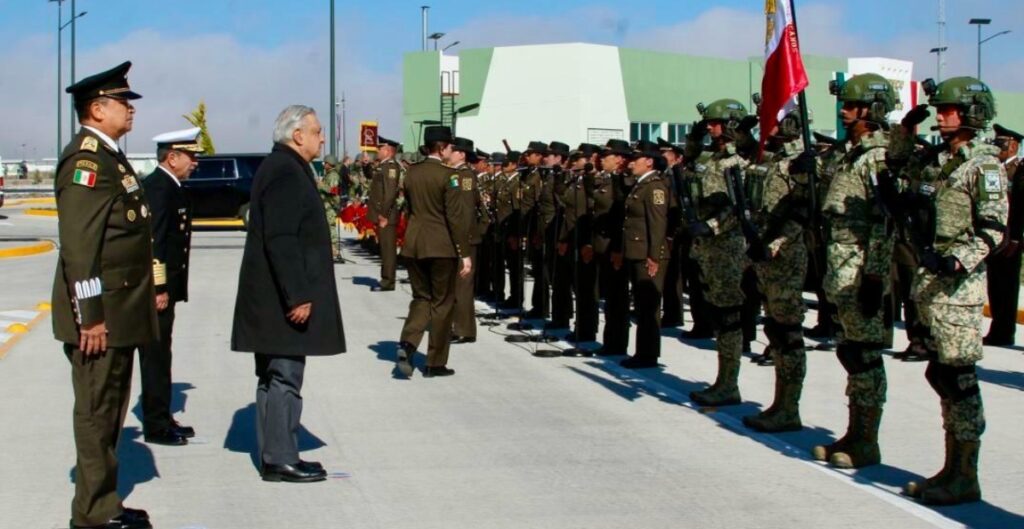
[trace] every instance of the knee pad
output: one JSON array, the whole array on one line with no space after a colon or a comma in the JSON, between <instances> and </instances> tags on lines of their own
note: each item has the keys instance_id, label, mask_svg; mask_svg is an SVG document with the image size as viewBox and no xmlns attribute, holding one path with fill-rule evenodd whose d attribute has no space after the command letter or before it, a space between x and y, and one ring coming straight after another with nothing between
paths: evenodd
<instances>
[{"instance_id":1,"label":"knee pad","mask_svg":"<svg viewBox=\"0 0 1024 529\"><path fill-rule=\"evenodd\" d=\"M720 332L727 332L740 330L742 326L741 312L740 307L721 307L711 306L711 317L714 327Z\"/></svg>"},{"instance_id":2,"label":"knee pad","mask_svg":"<svg viewBox=\"0 0 1024 529\"><path fill-rule=\"evenodd\" d=\"M784 351L796 351L805 348L802 324L783 324L779 323L777 326L777 331L779 335L779 342L782 346Z\"/></svg>"},{"instance_id":3,"label":"knee pad","mask_svg":"<svg viewBox=\"0 0 1024 529\"><path fill-rule=\"evenodd\" d=\"M763 321L763 331L770 344L781 343L781 335L779 331L778 322L770 317L766 317Z\"/></svg>"},{"instance_id":4,"label":"knee pad","mask_svg":"<svg viewBox=\"0 0 1024 529\"><path fill-rule=\"evenodd\" d=\"M947 399L951 397L945 393L945 389L942 383L942 365L935 360L929 360L925 373L925 377L927 381L932 388L941 399Z\"/></svg>"},{"instance_id":5,"label":"knee pad","mask_svg":"<svg viewBox=\"0 0 1024 529\"><path fill-rule=\"evenodd\" d=\"M882 367L882 362L881 357L870 362L865 362L864 357L865 344L857 343L843 343L838 346L836 354L840 362L849 375L854 375L864 373L876 368Z\"/></svg>"},{"instance_id":6,"label":"knee pad","mask_svg":"<svg viewBox=\"0 0 1024 529\"><path fill-rule=\"evenodd\" d=\"M975 365L959 366L951 366L936 363L941 367L940 374L938 378L946 397L950 399L955 403L963 400L980 393Z\"/></svg>"}]
</instances>

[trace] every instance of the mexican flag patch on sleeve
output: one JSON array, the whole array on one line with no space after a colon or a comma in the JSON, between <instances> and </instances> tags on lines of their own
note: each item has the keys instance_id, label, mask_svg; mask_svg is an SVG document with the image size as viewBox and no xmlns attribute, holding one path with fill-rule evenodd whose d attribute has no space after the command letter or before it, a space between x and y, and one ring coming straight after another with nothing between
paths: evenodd
<instances>
[{"instance_id":1,"label":"mexican flag patch on sleeve","mask_svg":"<svg viewBox=\"0 0 1024 529\"><path fill-rule=\"evenodd\" d=\"M73 176L73 183L91 188L95 186L97 175L95 172L81 169L76 169Z\"/></svg>"}]
</instances>

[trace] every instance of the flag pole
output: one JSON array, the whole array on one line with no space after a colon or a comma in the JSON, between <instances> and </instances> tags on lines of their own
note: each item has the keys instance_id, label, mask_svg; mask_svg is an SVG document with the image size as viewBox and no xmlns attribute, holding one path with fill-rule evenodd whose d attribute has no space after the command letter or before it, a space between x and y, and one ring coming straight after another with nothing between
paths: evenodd
<instances>
[{"instance_id":1,"label":"flag pole","mask_svg":"<svg viewBox=\"0 0 1024 529\"><path fill-rule=\"evenodd\" d=\"M805 88L798 93L798 104L801 118L802 134L804 146L804 151L808 153L812 151L812 139L809 122L809 113ZM808 185L810 189L810 206L809 217L812 230L817 226L817 169L815 164L808 175ZM795 5L795 0L788 0L790 5L790 13L792 17L794 33L798 49L800 49L800 42Z\"/></svg>"}]
</instances>

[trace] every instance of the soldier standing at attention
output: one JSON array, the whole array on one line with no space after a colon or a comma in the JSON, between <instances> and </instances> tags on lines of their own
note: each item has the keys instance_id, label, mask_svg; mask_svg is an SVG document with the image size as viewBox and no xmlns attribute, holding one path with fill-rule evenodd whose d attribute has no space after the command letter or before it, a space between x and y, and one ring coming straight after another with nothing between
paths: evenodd
<instances>
[{"instance_id":1,"label":"soldier standing at attention","mask_svg":"<svg viewBox=\"0 0 1024 529\"><path fill-rule=\"evenodd\" d=\"M477 269L478 257L483 235L486 231L489 221L480 192L476 173L467 162L473 163L477 162L473 140L455 137L448 163L457 171L460 187L460 195L469 216L469 243L467 254L473 259L474 268L466 277L459 276L456 283L452 344L472 343L476 341L477 330L475 314L475 274L480 272Z\"/></svg>"},{"instance_id":2,"label":"soldier standing at attention","mask_svg":"<svg viewBox=\"0 0 1024 529\"><path fill-rule=\"evenodd\" d=\"M548 172L544 190L545 194L550 193L550 197L541 203L551 205L550 221L546 221L547 229L545 233L545 266L548 271L551 288L551 310L552 320L545 325L545 330L568 329L572 315L572 294L571 255L568 251L559 253L557 244L560 232L565 225L565 213L564 194L570 174L565 167L570 155L570 147L565 143L554 141L549 144L545 162Z\"/></svg>"},{"instance_id":3,"label":"soldier standing at attention","mask_svg":"<svg viewBox=\"0 0 1024 529\"><path fill-rule=\"evenodd\" d=\"M369 215L374 219L380 248L381 264L381 278L379 285L372 287L373 291L391 291L395 289L397 258L397 227L401 208L400 204L404 172L402 165L394 158L400 147L398 142L381 137L378 140L378 162L372 170L370 193Z\"/></svg>"},{"instance_id":4,"label":"soldier standing at attention","mask_svg":"<svg viewBox=\"0 0 1024 529\"><path fill-rule=\"evenodd\" d=\"M520 179L518 171L518 163L521 153L513 150L505 154L496 153L491 159L501 161L500 171L495 175L496 247L496 258L500 264L500 269L495 279L495 302L500 308L521 310L523 301L523 283L520 275L522 258L520 226L521 220L521 200ZM505 267L508 267L509 287L509 297L505 299Z\"/></svg>"},{"instance_id":5,"label":"soldier standing at attention","mask_svg":"<svg viewBox=\"0 0 1024 529\"><path fill-rule=\"evenodd\" d=\"M601 153L600 161L602 169L595 177L592 199L594 203L592 241L598 268L598 279L595 285L595 297L603 293L605 297L605 325L602 333L602 348L594 353L599 356L618 356L626 354L629 334L629 289L628 274L622 259L624 208L623 180L627 158L633 154L627 141L615 139L610 139Z\"/></svg>"},{"instance_id":6,"label":"soldier standing at attention","mask_svg":"<svg viewBox=\"0 0 1024 529\"><path fill-rule=\"evenodd\" d=\"M582 144L570 156L570 167L565 188L560 197L564 210L564 221L559 233L557 251L559 256L565 256L560 262L563 267L555 274L569 285L575 298L576 322L574 333L567 340L571 342L595 342L598 325L598 307L596 295L596 267L593 260L591 200L588 191L593 188L593 176L590 163L591 153L597 146Z\"/></svg>"},{"instance_id":7,"label":"soldier standing at attention","mask_svg":"<svg viewBox=\"0 0 1024 529\"><path fill-rule=\"evenodd\" d=\"M142 183L150 209L153 238L153 269L160 335L159 339L139 349L142 395L143 433L146 442L174 446L187 444L187 439L195 435L194 429L177 423L171 415L172 365L172 337L176 303L188 301L188 270L191 235L191 206L180 182L188 179L197 166L196 155L204 151L198 140L201 128L195 128L163 134L156 137L158 166Z\"/></svg>"},{"instance_id":8,"label":"soldier standing at attention","mask_svg":"<svg viewBox=\"0 0 1024 529\"><path fill-rule=\"evenodd\" d=\"M802 428L799 412L799 401L806 372L806 353L802 326L806 309L802 296L808 262L804 230L810 217L810 192L808 174L816 168L816 155L806 152L801 138L802 126L798 111L794 110L785 116L775 130L767 133L766 151L763 162L747 169L747 194L763 248L758 250L765 260L753 264L759 290L763 293L765 309L764 332L769 341L765 351L773 355L776 380L775 402L768 408L755 415L744 417L744 424L756 430L769 432L794 431Z\"/></svg>"},{"instance_id":9,"label":"soldier standing at attention","mask_svg":"<svg viewBox=\"0 0 1024 529\"><path fill-rule=\"evenodd\" d=\"M637 315L637 329L634 355L619 362L623 367L636 369L656 367L660 351L660 320L661 298L668 258L668 252L666 239L669 190L656 166L662 155L658 145L649 141L640 141L632 157L632 174L637 180L624 202L625 212L623 227L623 249Z\"/></svg>"},{"instance_id":10,"label":"soldier standing at attention","mask_svg":"<svg viewBox=\"0 0 1024 529\"><path fill-rule=\"evenodd\" d=\"M71 379L74 396L73 428L76 448L75 495L71 507L70 528L113 527L124 529L151 529L147 512L123 507L117 491L118 473L117 447L129 401L134 350L159 338L153 271L151 219L142 187L116 141L132 129L135 110L130 101L141 97L128 86L127 75L132 63L126 62L115 68L86 78L66 89L73 97L81 129L64 150L59 161L55 183L60 248L52 298L53 331L71 365Z\"/></svg>"},{"instance_id":11,"label":"soldier standing at attention","mask_svg":"<svg viewBox=\"0 0 1024 529\"><path fill-rule=\"evenodd\" d=\"M493 240L493 236L495 227L493 221L493 166L491 162L491 155L477 148L472 168L476 175L477 184L482 204L482 213L488 222L482 227L481 240L475 264L475 283L474 290L476 298L485 301L493 300Z\"/></svg>"},{"instance_id":12,"label":"soldier standing at attention","mask_svg":"<svg viewBox=\"0 0 1024 529\"><path fill-rule=\"evenodd\" d=\"M698 220L690 223L687 230L693 242L692 251L699 263L714 326L718 359L718 373L713 385L703 390L690 393L691 399L703 406L721 406L739 404L741 400L738 381L743 342L741 323L741 309L745 299L740 285L748 262L745 254L746 246L736 215L727 172L733 168L744 168L748 163L737 151L735 143L741 122L748 116L745 107L735 99L720 99L707 106L698 105L705 128L695 123L686 141L686 158L691 165L686 178ZM705 135L711 135L713 153L701 157L700 153Z\"/></svg>"},{"instance_id":13,"label":"soldier standing at attention","mask_svg":"<svg viewBox=\"0 0 1024 529\"><path fill-rule=\"evenodd\" d=\"M937 84L930 79L921 83L936 113L937 129L943 139L943 150L926 164L905 163L898 157L890 157L890 169L904 173L913 184L909 190L910 199L897 201L914 209L914 218L929 219L916 233L919 267L912 287L922 323L931 331L925 342L929 360L924 376L940 398L946 441L945 465L939 473L925 480L907 484L905 493L927 504L950 505L981 500L981 491L977 476L980 439L986 424L975 364L984 357L981 333L985 295L985 258L999 246L1003 239L1008 211L1005 170L998 157L1000 149L980 141L978 137L996 115L995 101L987 85L972 77L954 77Z\"/></svg>"},{"instance_id":14,"label":"soldier standing at attention","mask_svg":"<svg viewBox=\"0 0 1024 529\"><path fill-rule=\"evenodd\" d=\"M453 376L454 370L447 367L457 277L465 278L470 276L472 269L469 240L473 212L465 207L465 198L461 196L459 175L442 161L451 154L453 138L449 127L431 126L424 129L424 150L428 156L422 162L412 165L408 171L405 188L409 218L402 254L407 260L413 296L401 335L397 369L407 378L413 374L413 357L426 329L430 327L430 338L424 377Z\"/></svg>"},{"instance_id":15,"label":"soldier standing at attention","mask_svg":"<svg viewBox=\"0 0 1024 529\"><path fill-rule=\"evenodd\" d=\"M681 226L682 213L680 209L679 192L677 188L676 168L683 161L683 151L681 147L659 138L657 143L666 162L667 167L663 174L663 178L670 190L668 230L667 236L669 243L669 261L667 265L665 287L663 295L661 327L666 328L680 327L683 323L682 311L683 303L683 276L681 267L682 255L682 245L678 244L681 240L679 233Z\"/></svg>"},{"instance_id":16,"label":"soldier standing at attention","mask_svg":"<svg viewBox=\"0 0 1024 529\"><path fill-rule=\"evenodd\" d=\"M1016 323L1020 282L1022 242L1024 235L1024 167L1018 154L1020 143L1024 135L996 124L992 127L995 132L995 145L1000 148L999 158L1007 173L1009 212L1006 224L1007 230L1002 243L987 259L988 271L988 295L992 316L992 322L984 339L984 345L1009 347L1015 345Z\"/></svg>"},{"instance_id":17,"label":"soldier standing at attention","mask_svg":"<svg viewBox=\"0 0 1024 529\"><path fill-rule=\"evenodd\" d=\"M343 263L340 241L337 225L337 217L342 207L341 200L342 179L338 169L338 162L336 157L332 155L326 155L323 160L324 168L324 175L317 186L323 201L326 217L331 233L332 254L335 263Z\"/></svg>"},{"instance_id":18,"label":"soldier standing at attention","mask_svg":"<svg viewBox=\"0 0 1024 529\"><path fill-rule=\"evenodd\" d=\"M812 454L814 458L840 468L858 468L879 463L881 458L878 442L878 433L886 394L887 384L882 355L888 329L883 319L883 297L890 291L892 258L894 237L882 203L877 175L884 170L888 141L887 116L897 106L898 98L889 81L879 75L869 73L852 77L841 85L834 82L829 88L842 104L839 114L846 129L849 144L844 156L835 162L831 183L822 206L822 212L827 224L827 264L824 286L828 299L837 307L837 356L848 375L849 421L846 434L832 444L813 447Z\"/></svg>"},{"instance_id":19,"label":"soldier standing at attention","mask_svg":"<svg viewBox=\"0 0 1024 529\"><path fill-rule=\"evenodd\" d=\"M549 296L546 272L544 267L543 252L544 229L540 205L544 182L541 165L543 158L547 151L547 145L538 141L531 141L523 155L526 166L523 170L523 180L520 187L522 196L523 224L526 234L528 255L531 267L531 275L534 279L531 310L526 313L526 318L545 319L549 316Z\"/></svg>"}]
</instances>

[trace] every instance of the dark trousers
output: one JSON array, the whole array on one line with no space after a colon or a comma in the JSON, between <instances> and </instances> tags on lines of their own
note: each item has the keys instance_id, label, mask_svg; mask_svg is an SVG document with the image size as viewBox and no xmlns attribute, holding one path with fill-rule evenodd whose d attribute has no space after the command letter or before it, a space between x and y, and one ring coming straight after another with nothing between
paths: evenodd
<instances>
[{"instance_id":1,"label":"dark trousers","mask_svg":"<svg viewBox=\"0 0 1024 529\"><path fill-rule=\"evenodd\" d=\"M580 258L575 259L576 267L573 272L573 285L576 301L576 315L575 330L577 334L577 341L596 341L599 317L597 273L596 253L590 262L586 263Z\"/></svg>"},{"instance_id":2,"label":"dark trousers","mask_svg":"<svg viewBox=\"0 0 1024 529\"><path fill-rule=\"evenodd\" d=\"M564 255L559 255L555 251L554 262L554 271L552 277L552 322L559 327L568 327L573 314L573 307L572 296L574 276L574 259L573 252L575 251L571 244Z\"/></svg>"},{"instance_id":3,"label":"dark trousers","mask_svg":"<svg viewBox=\"0 0 1024 529\"><path fill-rule=\"evenodd\" d=\"M495 228L491 225L488 230L484 235L476 253L477 259L474 263L475 282L474 291L477 296L492 297L494 292L493 287L494 282L493 273L493 266L494 250L493 237Z\"/></svg>"},{"instance_id":4,"label":"dark trousers","mask_svg":"<svg viewBox=\"0 0 1024 529\"><path fill-rule=\"evenodd\" d=\"M744 295L744 303L741 310L741 318L744 342L748 344L756 339L756 329L757 319L761 311L762 297L758 287L757 277L753 267L748 267L744 272L741 284L741 288Z\"/></svg>"},{"instance_id":5,"label":"dark trousers","mask_svg":"<svg viewBox=\"0 0 1024 529\"><path fill-rule=\"evenodd\" d=\"M622 267L617 271L611 263L610 254L603 254L598 256L598 273L606 280L605 317L605 325L602 339L604 348L609 351L624 354L628 347L630 322L629 313L630 308L628 263L624 262Z\"/></svg>"},{"instance_id":6,"label":"dark trousers","mask_svg":"<svg viewBox=\"0 0 1024 529\"><path fill-rule=\"evenodd\" d=\"M506 261L509 272L509 296L508 300L510 304L520 309L524 309L524 292L525 288L524 283L525 276L524 269L525 265L524 261L522 248L509 249L506 241ZM520 244L516 240L515 244Z\"/></svg>"},{"instance_id":7,"label":"dark trousers","mask_svg":"<svg viewBox=\"0 0 1024 529\"><path fill-rule=\"evenodd\" d=\"M381 288L390 289L395 288L397 260L397 226L389 222L388 227L380 228L378 224L377 233L380 246L381 268L381 275L380 284Z\"/></svg>"},{"instance_id":8,"label":"dark trousers","mask_svg":"<svg viewBox=\"0 0 1024 529\"><path fill-rule=\"evenodd\" d=\"M281 465L291 465L299 462L298 443L298 431L300 426L302 407L301 391L304 375L305 357L297 356L283 356L260 353L255 353L257 384L256 397L257 419L257 440L262 463Z\"/></svg>"},{"instance_id":9,"label":"dark trousers","mask_svg":"<svg viewBox=\"0 0 1024 529\"><path fill-rule=\"evenodd\" d=\"M81 526L100 525L122 513L121 499L117 492L118 470L117 448L129 402L135 347L109 347L104 354L87 357L74 345L64 344L64 352L72 367L71 378L74 396L73 427L77 460L75 468L75 493L71 508L73 524Z\"/></svg>"},{"instance_id":10,"label":"dark trousers","mask_svg":"<svg viewBox=\"0 0 1024 529\"><path fill-rule=\"evenodd\" d=\"M712 326L710 305L706 300L702 283L700 267L696 260L690 258L690 251L693 245L689 240L683 244L681 261L684 289L688 298L690 315L693 322L693 329L710 330Z\"/></svg>"},{"instance_id":11,"label":"dark trousers","mask_svg":"<svg viewBox=\"0 0 1024 529\"><path fill-rule=\"evenodd\" d=\"M653 278L647 273L647 260L627 260L624 266L629 270L629 281L632 289L637 318L637 325L634 358L658 358L660 354L661 337L660 332L660 309L667 265L666 261L660 262L658 271Z\"/></svg>"},{"instance_id":12,"label":"dark trousers","mask_svg":"<svg viewBox=\"0 0 1024 529\"><path fill-rule=\"evenodd\" d=\"M539 245L531 245L531 262L532 276L534 280L531 310L542 318L548 318L550 311L550 286L554 252L553 235L553 229L554 221L543 228L540 235L541 240Z\"/></svg>"},{"instance_id":13,"label":"dark trousers","mask_svg":"<svg viewBox=\"0 0 1024 529\"><path fill-rule=\"evenodd\" d=\"M400 339L418 347L427 328L430 328L427 359L427 366L432 367L446 366L449 351L455 298L455 284L460 260L453 258L428 258L426 259L410 259L407 263L413 297Z\"/></svg>"},{"instance_id":14,"label":"dark trousers","mask_svg":"<svg viewBox=\"0 0 1024 529\"><path fill-rule=\"evenodd\" d=\"M1013 257L991 256L987 262L987 287L992 317L992 322L988 332L989 338L1001 341L1013 341L1016 333L1016 327L1021 265L1021 255L1018 251Z\"/></svg>"},{"instance_id":15,"label":"dark trousers","mask_svg":"<svg viewBox=\"0 0 1024 529\"><path fill-rule=\"evenodd\" d=\"M141 383L141 404L143 415L143 431L147 434L154 434L168 430L172 425L171 403L172 385L172 335L175 316L175 302L171 301L164 311L158 312L158 320L160 335L159 340L139 348Z\"/></svg>"},{"instance_id":16,"label":"dark trousers","mask_svg":"<svg viewBox=\"0 0 1024 529\"><path fill-rule=\"evenodd\" d=\"M457 276L455 290L455 301L453 321L453 333L458 336L475 338L477 334L475 303L475 284L476 274L483 272L477 268L478 257L481 253L480 245L470 245L470 252L473 262L471 273L466 277Z\"/></svg>"},{"instance_id":17,"label":"dark trousers","mask_svg":"<svg viewBox=\"0 0 1024 529\"><path fill-rule=\"evenodd\" d=\"M504 235L499 232L496 234L495 239L492 245L492 267L491 274L493 299L495 303L500 303L506 300L505 292L506 286L506 281L505 268L508 262L507 255L509 251Z\"/></svg>"},{"instance_id":18,"label":"dark trousers","mask_svg":"<svg viewBox=\"0 0 1024 529\"><path fill-rule=\"evenodd\" d=\"M682 267L683 253L681 245L673 245L665 274L665 281L662 306L662 324L669 326L680 326L684 323L682 310L683 300L683 282Z\"/></svg>"}]
</instances>

